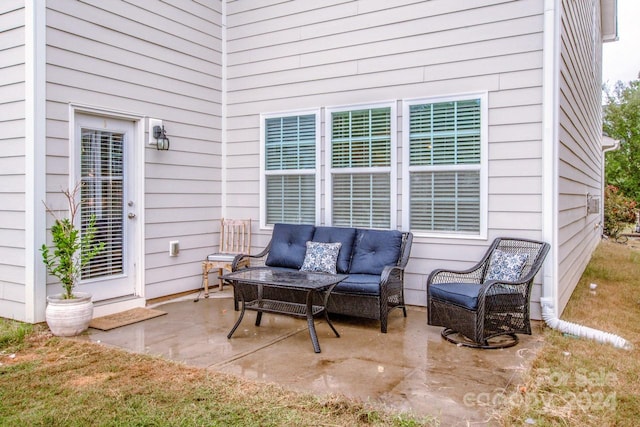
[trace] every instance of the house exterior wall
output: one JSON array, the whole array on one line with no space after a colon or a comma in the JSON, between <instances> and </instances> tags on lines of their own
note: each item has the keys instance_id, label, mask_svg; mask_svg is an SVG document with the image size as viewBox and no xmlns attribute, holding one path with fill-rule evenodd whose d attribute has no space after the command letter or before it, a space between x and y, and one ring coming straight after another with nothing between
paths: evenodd
<instances>
[{"instance_id":1,"label":"house exterior wall","mask_svg":"<svg viewBox=\"0 0 640 427\"><path fill-rule=\"evenodd\" d=\"M259 217L260 195L260 114L390 101L397 103L398 154L396 158L398 199L397 228L404 229L401 199L407 196L408 183L402 179L402 99L445 96L475 92L486 92L488 101L488 204L486 238L440 238L416 231L406 277L405 296L409 304L426 305L425 283L429 272L438 267L467 267L478 260L495 236L510 235L540 239L542 223L542 168L541 159L543 2L536 0L509 1L481 0L472 2L430 1L358 1L325 0L313 2L299 1L287 2L265 1L257 9L247 2L228 2L228 59L227 210L233 215ZM252 241L258 247L265 246L272 231L263 228Z\"/></svg>"},{"instance_id":2,"label":"house exterior wall","mask_svg":"<svg viewBox=\"0 0 640 427\"><path fill-rule=\"evenodd\" d=\"M25 315L25 246L26 234L25 209L25 162L25 119L25 10L23 1L12 0L0 2L0 147L0 221L0 312L3 317L25 320Z\"/></svg>"},{"instance_id":3,"label":"house exterior wall","mask_svg":"<svg viewBox=\"0 0 640 427\"><path fill-rule=\"evenodd\" d=\"M558 287L558 314L562 312L600 239L602 231L600 221L602 212L587 212L587 194L600 199L603 186L603 175L601 95L602 43L600 12L600 2L595 0L580 2L563 0L560 23L560 48L558 158L558 238L557 245L558 267L557 273Z\"/></svg>"},{"instance_id":4,"label":"house exterior wall","mask_svg":"<svg viewBox=\"0 0 640 427\"><path fill-rule=\"evenodd\" d=\"M601 41L599 1L477 0L463 2L396 0L242 1L212 0L201 2L131 0L122 2L48 0L44 6L46 62L42 78L46 87L42 123L47 168L39 171L27 141L41 141L29 135L29 108L30 79L25 44L25 10L22 0L5 0L0 7L0 136L4 149L0 158L0 316L33 321L44 293L29 287L29 276L41 263L40 254L25 242L44 239L44 232L32 210L42 208L41 199L57 204L60 189L69 185L70 141L70 104L145 117L162 119L172 144L168 153L146 146L143 151L144 211L137 214L144 225L144 296L148 299L199 288L201 281L200 261L215 247L219 217L253 218L254 252L266 245L272 230L260 227L261 116L296 111L320 111L321 149L327 151L325 113L337 107L378 104L392 105L396 144L393 159L394 228L408 230L405 202L409 188L404 169L404 105L407 100L479 94L486 100L486 191L485 228L475 237L441 237L416 230L406 277L406 297L408 304L426 304L425 282L429 272L438 267L465 268L478 260L494 237L507 235L541 239L545 234L545 180L556 180L557 192L553 274L557 280L559 304L564 307L599 239L598 214L586 214L586 194L601 195L600 96ZM545 176L544 86L545 4L559 5L559 40L558 111L556 175ZM319 155L321 188L327 180L325 151ZM168 257L168 241L180 240L180 256ZM325 191L321 191L319 224L326 224ZM46 182L42 191L29 192L27 182ZM536 283L533 300L538 301L542 290Z\"/></svg>"},{"instance_id":5,"label":"house exterior wall","mask_svg":"<svg viewBox=\"0 0 640 427\"><path fill-rule=\"evenodd\" d=\"M160 152L150 145L144 149L144 212L137 212L137 221L144 221L145 295L147 299L197 288L201 281L200 261L211 251L216 240L214 233L221 211L221 94L222 10L220 2L149 1L107 2L96 0L74 2L50 0L47 6L47 191L54 192L67 185L69 165L69 103L94 106L106 110L122 111L162 120L171 143L170 151ZM170 240L180 240L180 255L169 258L168 249Z\"/></svg>"}]
</instances>

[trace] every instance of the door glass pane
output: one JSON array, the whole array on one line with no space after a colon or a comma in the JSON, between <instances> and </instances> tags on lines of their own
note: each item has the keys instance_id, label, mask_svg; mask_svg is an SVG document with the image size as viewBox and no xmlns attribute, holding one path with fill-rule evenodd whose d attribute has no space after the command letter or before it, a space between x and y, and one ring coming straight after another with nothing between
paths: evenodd
<instances>
[{"instance_id":1,"label":"door glass pane","mask_svg":"<svg viewBox=\"0 0 640 427\"><path fill-rule=\"evenodd\" d=\"M91 218L95 216L97 230L96 235L97 240L105 243L105 249L82 270L81 279L87 279L124 273L124 237L123 233L124 211L124 196L123 192L124 176L123 148L124 140L124 134L90 129L81 129L81 232L85 232Z\"/></svg>"}]
</instances>

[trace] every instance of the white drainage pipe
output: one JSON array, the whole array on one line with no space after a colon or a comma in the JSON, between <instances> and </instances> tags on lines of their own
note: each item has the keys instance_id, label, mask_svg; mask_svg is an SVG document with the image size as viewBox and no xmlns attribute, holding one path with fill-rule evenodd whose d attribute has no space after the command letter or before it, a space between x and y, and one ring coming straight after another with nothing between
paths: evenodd
<instances>
[{"instance_id":1,"label":"white drainage pipe","mask_svg":"<svg viewBox=\"0 0 640 427\"><path fill-rule=\"evenodd\" d=\"M615 347L627 350L632 350L633 347L631 343L623 338L617 335L566 321L557 318L548 304L542 304L542 317L548 326L563 333L583 338L592 339L600 343L611 344Z\"/></svg>"}]
</instances>

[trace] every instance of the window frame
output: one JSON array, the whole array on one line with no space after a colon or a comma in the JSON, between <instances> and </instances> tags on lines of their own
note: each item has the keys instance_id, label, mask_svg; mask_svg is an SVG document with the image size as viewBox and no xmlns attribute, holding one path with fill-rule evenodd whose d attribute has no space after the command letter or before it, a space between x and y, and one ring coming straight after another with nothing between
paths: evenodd
<instances>
[{"instance_id":1,"label":"window frame","mask_svg":"<svg viewBox=\"0 0 640 427\"><path fill-rule=\"evenodd\" d=\"M261 229L272 229L274 224L267 223L267 175L314 175L315 195L315 225L320 225L321 205L321 178L320 174L321 166L321 109L308 109L304 110L297 110L278 112L260 114L260 223ZM294 117L312 114L315 118L315 167L308 169L282 169L274 171L270 171L266 169L266 120L276 118Z\"/></svg>"},{"instance_id":2,"label":"window frame","mask_svg":"<svg viewBox=\"0 0 640 427\"><path fill-rule=\"evenodd\" d=\"M420 237L486 240L488 231L488 132L488 92L473 92L448 96L429 97L402 99L402 163L403 167L402 178L403 196L402 201L402 222L405 229L410 229L415 235ZM410 166L410 107L414 105L470 100L478 99L480 103L480 163L478 167L466 165L436 166ZM459 233L412 229L410 224L411 210L411 203L410 182L412 172L429 171L437 171L440 170L458 171L465 170L478 170L480 175L479 206L480 217L478 233Z\"/></svg>"},{"instance_id":3,"label":"window frame","mask_svg":"<svg viewBox=\"0 0 640 427\"><path fill-rule=\"evenodd\" d=\"M324 117L325 122L324 145L325 161L324 165L325 175L324 196L325 200L324 205L324 220L327 225L333 225L333 184L334 174L355 174L378 173L388 173L390 184L390 220L389 229L397 229L397 189L398 185L397 178L397 150L398 146L397 139L397 100L370 103L326 107ZM381 167L364 167L332 168L332 148L332 113L375 109L390 108L390 161L389 166Z\"/></svg>"}]
</instances>

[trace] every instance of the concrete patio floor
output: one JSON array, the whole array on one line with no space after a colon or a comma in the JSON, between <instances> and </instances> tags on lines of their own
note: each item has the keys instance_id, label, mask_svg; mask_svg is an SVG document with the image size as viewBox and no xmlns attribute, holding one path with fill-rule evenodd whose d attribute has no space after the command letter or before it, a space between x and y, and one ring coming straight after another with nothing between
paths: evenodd
<instances>
[{"instance_id":1,"label":"concrete patio floor","mask_svg":"<svg viewBox=\"0 0 640 427\"><path fill-rule=\"evenodd\" d=\"M541 345L540 324L535 322L533 336L521 335L518 346L501 350L481 350L459 347L446 341L440 336L441 328L426 325L426 308L409 307L406 319L398 309L391 313L387 334L380 333L378 322L354 318L330 316L341 337L336 337L323 319L315 320L322 353L314 353L305 320L281 315L264 314L260 327L254 326L256 313L249 310L231 340L225 338L240 313L233 310L232 289L228 287L221 291L212 291L210 298L194 302L195 295L157 304L152 307L168 312L163 316L108 331L90 329L85 339L135 352L159 356L193 366L236 375L252 380L279 384L290 389L318 394L340 394L396 412L408 412L414 415L436 417L442 425L486 425L494 402L499 401L502 390L517 386L524 370L530 363Z\"/></svg>"}]
</instances>

